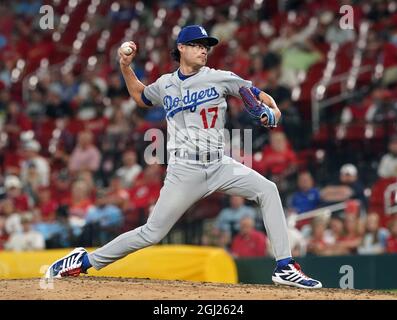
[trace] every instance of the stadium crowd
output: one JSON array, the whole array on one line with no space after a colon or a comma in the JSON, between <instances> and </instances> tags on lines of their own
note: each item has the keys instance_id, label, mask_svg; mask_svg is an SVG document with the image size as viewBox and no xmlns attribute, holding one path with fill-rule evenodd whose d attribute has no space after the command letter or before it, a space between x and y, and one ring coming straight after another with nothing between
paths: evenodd
<instances>
[{"instance_id":1,"label":"stadium crowd","mask_svg":"<svg viewBox=\"0 0 397 320\"><path fill-rule=\"evenodd\" d=\"M147 2L120 1L101 1L95 14L91 15L88 39L98 40L102 30L123 34L132 21L139 21L139 27L134 36L139 48L134 68L141 81L149 85L162 74L177 69L170 55L179 25L194 23L203 24L221 43L210 53L208 66L233 71L273 96L283 114L280 126L271 132L257 125L244 110L240 100L232 97L228 102L227 129L253 129L252 167L278 185L287 217L297 217L309 211L340 203L345 204L331 215L320 214L311 219L301 219L289 225L291 245L295 255L325 255L397 253L397 219L384 213L383 194L387 186L397 181L397 72L397 1L308 1L243 1L207 0L192 1L175 0ZM0 4L0 250L27 250L79 246L100 246L123 232L139 226L146 220L159 194L165 173L165 165L155 161L149 165L144 158L144 151L150 142L144 139L145 132L153 127L166 132L163 108L139 109L129 95L118 68L116 50L122 39L102 47L86 43L71 68L62 67L63 60L74 53L73 42L53 40L54 30L42 30L39 26L39 9L43 2L39 0L17 0ZM182 232L184 242L223 247L237 257L272 255L261 219L253 206L241 198L215 194L192 207L173 230ZM312 132L310 115L312 83L307 78L323 73L332 44L340 45L340 67L345 73L351 66L351 50L358 42L358 28L364 20L370 24L366 48L363 52L362 65L370 65L373 72L379 63L383 66L382 77L358 78L354 97L328 109L318 133ZM339 9L344 3L354 7L354 29L339 29ZM352 128L367 128L367 124L385 130L377 139L366 139L365 132L351 139L346 134ZM68 1L54 1L56 15L55 24L59 24ZM43 66L43 61L51 66L30 82L32 73ZM85 11L91 1L80 0L74 12ZM15 72L22 62L26 65L19 79ZM173 241L172 234L163 241ZM330 95L339 93L330 88Z\"/></svg>"}]
</instances>

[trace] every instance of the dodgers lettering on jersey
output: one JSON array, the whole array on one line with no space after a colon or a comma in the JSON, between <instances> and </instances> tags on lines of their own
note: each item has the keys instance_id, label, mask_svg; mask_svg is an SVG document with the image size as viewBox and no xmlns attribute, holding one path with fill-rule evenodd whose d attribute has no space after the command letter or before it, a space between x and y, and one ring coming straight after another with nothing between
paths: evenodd
<instances>
[{"instance_id":1,"label":"dodgers lettering on jersey","mask_svg":"<svg viewBox=\"0 0 397 320\"><path fill-rule=\"evenodd\" d=\"M169 95L165 96L163 100L163 105L167 113L167 117L173 117L177 113L181 111L190 110L190 112L195 112L198 106L208 102L216 99L219 97L219 93L217 92L215 87L211 87L213 88L204 89L200 91L196 91L191 93L189 89L188 89L186 94L181 99L178 97L173 97Z\"/></svg>"},{"instance_id":2,"label":"dodgers lettering on jersey","mask_svg":"<svg viewBox=\"0 0 397 320\"><path fill-rule=\"evenodd\" d=\"M178 71L161 76L157 81L151 84L144 89L144 97L154 105L159 106L163 106L166 112L168 135L167 151L172 152L178 149L182 149L191 152L213 151L224 148L225 143L224 134L224 128L226 117L227 102L225 98L229 95L240 97L238 90L242 86L252 86L252 82L243 79L231 72L202 67L199 72L183 80L178 74Z\"/></svg>"}]
</instances>

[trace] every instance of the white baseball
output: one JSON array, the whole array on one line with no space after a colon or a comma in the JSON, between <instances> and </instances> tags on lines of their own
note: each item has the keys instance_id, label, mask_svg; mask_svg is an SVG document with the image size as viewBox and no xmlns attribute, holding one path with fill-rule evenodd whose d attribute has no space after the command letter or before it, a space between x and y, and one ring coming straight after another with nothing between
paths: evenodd
<instances>
[{"instance_id":1,"label":"white baseball","mask_svg":"<svg viewBox=\"0 0 397 320\"><path fill-rule=\"evenodd\" d=\"M129 48L129 44L128 42L124 42L121 46L121 49L124 54L129 55L131 54L133 50L132 50L130 46Z\"/></svg>"}]
</instances>

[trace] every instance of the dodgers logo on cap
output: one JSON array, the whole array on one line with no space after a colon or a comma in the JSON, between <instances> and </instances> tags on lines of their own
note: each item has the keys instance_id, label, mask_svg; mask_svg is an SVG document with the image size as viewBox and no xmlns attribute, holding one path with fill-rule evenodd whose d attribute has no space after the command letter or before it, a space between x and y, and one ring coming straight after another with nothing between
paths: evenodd
<instances>
[{"instance_id":1,"label":"dodgers logo on cap","mask_svg":"<svg viewBox=\"0 0 397 320\"><path fill-rule=\"evenodd\" d=\"M207 32L206 31L203 27L199 26L201 27L199 27L203 35L208 36Z\"/></svg>"}]
</instances>

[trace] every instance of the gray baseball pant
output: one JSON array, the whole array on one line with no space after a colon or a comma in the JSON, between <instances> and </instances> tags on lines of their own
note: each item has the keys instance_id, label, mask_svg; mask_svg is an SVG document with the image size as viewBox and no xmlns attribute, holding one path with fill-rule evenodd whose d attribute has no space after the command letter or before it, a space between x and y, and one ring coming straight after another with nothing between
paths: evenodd
<instances>
[{"instance_id":1,"label":"gray baseball pant","mask_svg":"<svg viewBox=\"0 0 397 320\"><path fill-rule=\"evenodd\" d=\"M217 191L232 195L238 195L257 203L262 213L264 223L276 260L291 257L291 253L287 231L287 226L279 194L276 185L252 169L224 155L220 161L205 163L194 163L182 160L168 165L166 177L157 202L145 225L120 235L102 247L89 254L88 258L93 267L98 270L140 249L159 243L167 234L184 213L197 201Z\"/></svg>"}]
</instances>

